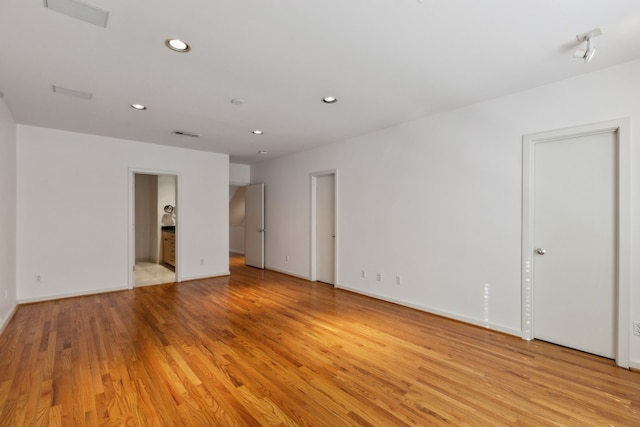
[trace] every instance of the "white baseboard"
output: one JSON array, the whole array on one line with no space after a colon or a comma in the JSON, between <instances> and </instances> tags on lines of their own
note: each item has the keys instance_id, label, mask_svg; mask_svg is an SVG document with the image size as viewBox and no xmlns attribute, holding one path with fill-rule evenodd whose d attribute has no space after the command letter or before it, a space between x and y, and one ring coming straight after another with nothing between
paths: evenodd
<instances>
[{"instance_id":1,"label":"white baseboard","mask_svg":"<svg viewBox=\"0 0 640 427\"><path fill-rule=\"evenodd\" d=\"M127 286L123 287L105 288L86 291L50 295L28 298L18 299L18 304L26 304L69 298L92 295L119 291L130 290ZM196 276L182 277L181 282L186 281L227 276L231 273L227 271L219 274Z\"/></svg>"},{"instance_id":2,"label":"white baseboard","mask_svg":"<svg viewBox=\"0 0 640 427\"><path fill-rule=\"evenodd\" d=\"M366 292L361 290L340 285L336 285L337 288L364 295L377 299L389 302L437 315L492 330L519 337L522 337L522 331L514 329L501 325L488 322L484 322L471 318L445 311L411 303L397 299L379 295L374 293Z\"/></svg>"},{"instance_id":3,"label":"white baseboard","mask_svg":"<svg viewBox=\"0 0 640 427\"><path fill-rule=\"evenodd\" d=\"M0 334L2 334L3 333L5 328L9 323L17 311L18 305L16 302L13 307L8 314L3 320L0 324Z\"/></svg>"},{"instance_id":4,"label":"white baseboard","mask_svg":"<svg viewBox=\"0 0 640 427\"><path fill-rule=\"evenodd\" d=\"M122 287L106 288L85 291L50 295L37 297L18 299L18 304L25 304L32 303L55 300L60 299L70 298L82 296L93 295L118 291L128 290L127 286Z\"/></svg>"},{"instance_id":5,"label":"white baseboard","mask_svg":"<svg viewBox=\"0 0 640 427\"><path fill-rule=\"evenodd\" d=\"M197 280L211 278L221 277L230 275L229 271L225 272L219 273L214 274L194 276L181 277L181 282L183 282L193 280Z\"/></svg>"},{"instance_id":6,"label":"white baseboard","mask_svg":"<svg viewBox=\"0 0 640 427\"><path fill-rule=\"evenodd\" d=\"M300 275L283 269L276 268L269 266L265 266L266 269L276 272L284 274L295 277L301 279L309 281L311 279L307 276Z\"/></svg>"},{"instance_id":7,"label":"white baseboard","mask_svg":"<svg viewBox=\"0 0 640 427\"><path fill-rule=\"evenodd\" d=\"M244 255L245 255L245 251L243 250L230 249L229 252L233 254Z\"/></svg>"},{"instance_id":8,"label":"white baseboard","mask_svg":"<svg viewBox=\"0 0 640 427\"><path fill-rule=\"evenodd\" d=\"M639 371L640 371L640 362L636 361L629 361L629 367L634 370Z\"/></svg>"}]
</instances>

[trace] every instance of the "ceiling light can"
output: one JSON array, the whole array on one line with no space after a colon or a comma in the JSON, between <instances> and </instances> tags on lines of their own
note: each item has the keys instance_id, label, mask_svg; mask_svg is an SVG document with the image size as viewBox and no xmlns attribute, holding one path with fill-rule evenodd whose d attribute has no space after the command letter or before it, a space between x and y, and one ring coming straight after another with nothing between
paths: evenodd
<instances>
[{"instance_id":1,"label":"ceiling light can","mask_svg":"<svg viewBox=\"0 0 640 427\"><path fill-rule=\"evenodd\" d=\"M258 153L261 155L266 155L268 152L265 150L260 150Z\"/></svg>"},{"instance_id":2,"label":"ceiling light can","mask_svg":"<svg viewBox=\"0 0 640 427\"><path fill-rule=\"evenodd\" d=\"M132 104L130 105L133 109L138 110L146 110L147 108L147 107L141 104Z\"/></svg>"},{"instance_id":3,"label":"ceiling light can","mask_svg":"<svg viewBox=\"0 0 640 427\"><path fill-rule=\"evenodd\" d=\"M165 45L170 49L174 51L183 53L191 50L191 47L185 42L179 39L166 39L165 41Z\"/></svg>"},{"instance_id":4,"label":"ceiling light can","mask_svg":"<svg viewBox=\"0 0 640 427\"><path fill-rule=\"evenodd\" d=\"M335 103L339 100L337 98L332 96L330 96L322 98L322 102L329 104Z\"/></svg>"},{"instance_id":5,"label":"ceiling light can","mask_svg":"<svg viewBox=\"0 0 640 427\"><path fill-rule=\"evenodd\" d=\"M251 132L255 135L263 135L264 132L261 130L255 129L257 130L254 130Z\"/></svg>"}]
</instances>

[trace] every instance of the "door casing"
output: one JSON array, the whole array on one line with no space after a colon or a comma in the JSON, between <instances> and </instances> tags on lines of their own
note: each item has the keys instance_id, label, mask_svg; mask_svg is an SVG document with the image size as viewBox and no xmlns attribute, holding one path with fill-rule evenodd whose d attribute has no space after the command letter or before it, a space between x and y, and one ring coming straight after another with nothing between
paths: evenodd
<instances>
[{"instance_id":1,"label":"door casing","mask_svg":"<svg viewBox=\"0 0 640 427\"><path fill-rule=\"evenodd\" d=\"M617 246L617 314L616 363L622 367L629 368L630 335L630 122L628 118L614 120L558 130L527 135L523 136L523 186L521 275L522 315L522 338L526 340L534 339L535 320L533 306L534 302L533 297L535 291L534 262L534 186L535 182L534 169L535 150L536 144L606 132L617 132L617 149L618 163L617 178Z\"/></svg>"},{"instance_id":2,"label":"door casing","mask_svg":"<svg viewBox=\"0 0 640 427\"><path fill-rule=\"evenodd\" d=\"M175 176L176 182L176 206L182 206L181 201L181 196L182 192L180 187L181 183L180 173L175 171L160 170L137 168L128 168L129 201L128 224L128 289L133 289L135 285L135 275L134 271L135 265L135 230L134 226L135 222L135 174L160 175L168 175ZM176 262L175 269L176 283L181 283L181 278L180 255L182 253L181 242L181 234L179 230L182 230L181 223L181 219L182 215L176 215L176 227L178 231L176 234Z\"/></svg>"},{"instance_id":3,"label":"door casing","mask_svg":"<svg viewBox=\"0 0 640 427\"><path fill-rule=\"evenodd\" d=\"M317 253L316 249L317 241L316 228L317 230L317 181L318 177L326 175L334 175L334 225L335 229L334 250L334 277L333 286L338 288L339 280L339 266L338 262L339 258L339 236L340 238L338 217L339 207L339 196L338 192L339 184L338 169L332 169L313 173L310 176L310 272L309 277L311 281L317 281Z\"/></svg>"}]
</instances>

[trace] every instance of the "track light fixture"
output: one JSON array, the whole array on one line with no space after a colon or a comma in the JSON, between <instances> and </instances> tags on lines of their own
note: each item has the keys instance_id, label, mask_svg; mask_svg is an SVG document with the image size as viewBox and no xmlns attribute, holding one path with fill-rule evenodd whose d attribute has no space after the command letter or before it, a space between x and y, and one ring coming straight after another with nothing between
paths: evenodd
<instances>
[{"instance_id":1,"label":"track light fixture","mask_svg":"<svg viewBox=\"0 0 640 427\"><path fill-rule=\"evenodd\" d=\"M575 51L573 57L579 59L583 59L585 63L589 63L595 54L596 50L592 38L597 37L603 34L603 30L599 27L590 31L577 35L576 37L579 42L586 42L586 49L579 48Z\"/></svg>"}]
</instances>

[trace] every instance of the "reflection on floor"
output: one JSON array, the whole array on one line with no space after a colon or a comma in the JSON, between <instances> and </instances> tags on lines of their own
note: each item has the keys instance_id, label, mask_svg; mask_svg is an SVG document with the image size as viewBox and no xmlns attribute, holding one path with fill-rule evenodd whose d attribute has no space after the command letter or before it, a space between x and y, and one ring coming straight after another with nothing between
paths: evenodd
<instances>
[{"instance_id":1,"label":"reflection on floor","mask_svg":"<svg viewBox=\"0 0 640 427\"><path fill-rule=\"evenodd\" d=\"M230 268L233 267L238 267L244 265L245 265L245 257L243 254L231 253L230 252L229 257Z\"/></svg>"},{"instance_id":2,"label":"reflection on floor","mask_svg":"<svg viewBox=\"0 0 640 427\"><path fill-rule=\"evenodd\" d=\"M175 272L159 264L147 262L143 262L137 261L135 267L135 287L144 286L175 282Z\"/></svg>"}]
</instances>

